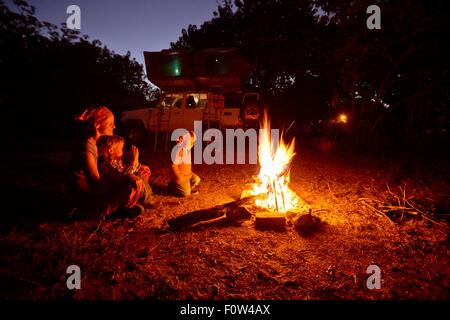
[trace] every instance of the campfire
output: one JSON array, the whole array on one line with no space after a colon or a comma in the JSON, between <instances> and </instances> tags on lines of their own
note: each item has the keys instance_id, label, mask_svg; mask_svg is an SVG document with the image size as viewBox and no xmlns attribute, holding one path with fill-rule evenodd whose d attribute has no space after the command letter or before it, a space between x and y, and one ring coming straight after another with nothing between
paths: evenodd
<instances>
[{"instance_id":1,"label":"campfire","mask_svg":"<svg viewBox=\"0 0 450 320\"><path fill-rule=\"evenodd\" d=\"M258 149L258 160L260 167L259 173L251 189L244 190L241 195L242 200L254 196L254 202L245 208L253 212L256 218L256 226L263 228L284 228L286 220L293 217L298 218L298 214L307 212L309 209L302 199L295 194L289 187L291 163L295 153L295 138L288 143L283 140L283 135L275 137L271 136L272 132L270 126L270 121L266 112L261 125Z\"/></svg>"},{"instance_id":2,"label":"campfire","mask_svg":"<svg viewBox=\"0 0 450 320\"><path fill-rule=\"evenodd\" d=\"M248 220L254 215L256 227L273 229L284 228L288 219L292 222L298 221L299 214L309 213L309 206L289 188L291 162L295 154L295 139L285 144L282 134L271 137L270 120L265 112L260 131L258 150L259 174L255 179L250 189L244 190L241 194L241 198L237 200L205 209L197 210L169 220L168 223L171 229L181 229L202 222L218 219L235 221Z\"/></svg>"},{"instance_id":3,"label":"campfire","mask_svg":"<svg viewBox=\"0 0 450 320\"><path fill-rule=\"evenodd\" d=\"M294 150L295 146L295 138L288 144L284 143L282 135L279 143L272 141L271 137L270 122L265 112L260 132L260 137L258 151L258 158L260 167L260 171L258 175L258 179L255 183L251 193L253 195L267 195L264 198L255 200L255 204L259 207L279 213L284 213L296 207L298 203L298 197L288 186L290 178L290 166L292 158L295 154Z\"/></svg>"}]
</instances>

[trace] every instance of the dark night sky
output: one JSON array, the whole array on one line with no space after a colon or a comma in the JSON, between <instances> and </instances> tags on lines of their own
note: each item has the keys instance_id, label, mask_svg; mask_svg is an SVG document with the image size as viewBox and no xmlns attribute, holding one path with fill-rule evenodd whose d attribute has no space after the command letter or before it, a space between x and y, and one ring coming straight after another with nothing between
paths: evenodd
<instances>
[{"instance_id":1,"label":"dark night sky","mask_svg":"<svg viewBox=\"0 0 450 320\"><path fill-rule=\"evenodd\" d=\"M89 35L91 40L98 39L105 45L117 53L124 54L129 50L134 58L143 64L143 51L158 51L169 48L171 42L176 41L181 34L181 29L191 24L201 25L204 21L210 20L218 5L216 0L74 0L28 0L28 3L36 7L36 16L40 19L59 25L67 20L66 8L73 3L81 8L81 33ZM5 2L11 4L11 0Z\"/></svg>"}]
</instances>

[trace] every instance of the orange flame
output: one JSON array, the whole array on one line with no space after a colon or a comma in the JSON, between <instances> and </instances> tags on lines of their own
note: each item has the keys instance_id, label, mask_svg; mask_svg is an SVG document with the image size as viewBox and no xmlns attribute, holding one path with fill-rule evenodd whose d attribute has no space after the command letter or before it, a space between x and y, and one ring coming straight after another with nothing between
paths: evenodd
<instances>
[{"instance_id":1,"label":"orange flame","mask_svg":"<svg viewBox=\"0 0 450 320\"><path fill-rule=\"evenodd\" d=\"M278 146L272 144L271 135L270 122L265 111L260 133L260 137L258 149L258 159L260 166L260 171L258 177L260 181L253 186L253 194L257 195L262 194L267 194L267 198L255 200L255 204L260 207L279 212L285 212L297 206L298 202L298 196L288 188L290 172L290 164L292 159L295 154L294 150L295 146L295 139L288 143L284 143L282 134Z\"/></svg>"}]
</instances>

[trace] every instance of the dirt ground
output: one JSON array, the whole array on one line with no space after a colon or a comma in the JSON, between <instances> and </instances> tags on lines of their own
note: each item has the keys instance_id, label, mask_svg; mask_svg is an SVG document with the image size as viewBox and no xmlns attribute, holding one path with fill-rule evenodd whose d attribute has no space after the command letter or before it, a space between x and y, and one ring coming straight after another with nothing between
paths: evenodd
<instances>
[{"instance_id":1,"label":"dirt ground","mask_svg":"<svg viewBox=\"0 0 450 320\"><path fill-rule=\"evenodd\" d=\"M195 165L194 170L202 179L199 194L183 199L160 194L154 196L155 206L139 217L106 221L67 221L59 195L69 156L67 152L55 151L49 146L44 152L23 153L20 170L6 170L3 181L9 181L7 201L13 205L2 213L8 217L1 230L1 250L0 275L3 299L51 299L55 298L94 299L287 299L449 299L450 275L448 229L433 223L419 215L407 215L395 222L363 205L363 198L382 202L389 197L387 185L394 194L403 187L408 196L440 221L448 217L449 176L438 170L442 165L432 163L420 170L410 161L401 162L356 155L341 151L325 153L306 148L298 150L291 169L291 189L313 208L313 216L320 219L319 228L306 237L290 224L283 231L256 230L253 218L240 224L214 221L179 231L169 231L167 220L194 210L207 208L239 199L242 191L251 185L253 175L258 173L258 165ZM142 162L152 167L152 182L156 185L166 185L169 179L169 155L165 153L150 153L148 148L141 151ZM81 268L81 290L68 290L66 286L66 268L73 263ZM368 265L378 265L381 271L381 290L369 290L366 286ZM162 188L155 187L155 191L161 193Z\"/></svg>"}]
</instances>

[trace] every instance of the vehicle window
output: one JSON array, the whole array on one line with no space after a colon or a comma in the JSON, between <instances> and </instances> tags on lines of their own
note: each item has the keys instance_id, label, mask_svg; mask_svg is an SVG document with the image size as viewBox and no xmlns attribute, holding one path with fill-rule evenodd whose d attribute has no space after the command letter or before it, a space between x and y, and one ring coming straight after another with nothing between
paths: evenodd
<instances>
[{"instance_id":1,"label":"vehicle window","mask_svg":"<svg viewBox=\"0 0 450 320\"><path fill-rule=\"evenodd\" d=\"M174 104L174 107L179 108L183 107L182 106L182 98L180 97L181 98L177 98Z\"/></svg>"},{"instance_id":2,"label":"vehicle window","mask_svg":"<svg viewBox=\"0 0 450 320\"><path fill-rule=\"evenodd\" d=\"M196 108L197 106L197 104L193 95L189 95L188 97L187 95L186 102L186 107L189 108Z\"/></svg>"},{"instance_id":3,"label":"vehicle window","mask_svg":"<svg viewBox=\"0 0 450 320\"><path fill-rule=\"evenodd\" d=\"M173 95L168 95L164 97L161 103L161 107L164 108L169 108L174 107L181 108L182 104L182 95L180 94L171 94Z\"/></svg>"},{"instance_id":4,"label":"vehicle window","mask_svg":"<svg viewBox=\"0 0 450 320\"><path fill-rule=\"evenodd\" d=\"M195 108L204 108L206 107L208 102L208 98L206 93L193 93L186 96L186 108L194 109Z\"/></svg>"}]
</instances>

